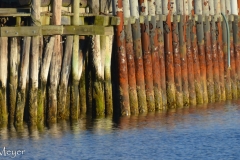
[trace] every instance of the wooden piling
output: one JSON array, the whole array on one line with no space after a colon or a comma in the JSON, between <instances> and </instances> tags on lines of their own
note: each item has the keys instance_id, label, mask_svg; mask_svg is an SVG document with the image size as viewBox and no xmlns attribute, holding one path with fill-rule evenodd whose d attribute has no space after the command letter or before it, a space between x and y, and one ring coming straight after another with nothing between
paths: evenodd
<instances>
[{"instance_id":1,"label":"wooden piling","mask_svg":"<svg viewBox=\"0 0 240 160\"><path fill-rule=\"evenodd\" d=\"M113 104L112 87L111 70L111 62L112 54L113 36L111 35L107 36L106 37L106 45L105 60L104 71L104 75L105 83L104 81L105 95L105 102L106 110L105 108L106 115L112 115L113 113Z\"/></svg>"},{"instance_id":2,"label":"wooden piling","mask_svg":"<svg viewBox=\"0 0 240 160\"><path fill-rule=\"evenodd\" d=\"M136 23L132 24L133 46L134 56L135 65L136 79L136 84L138 99L138 105L139 113L146 113L148 109L147 110L147 105L145 87L144 69L143 60L142 50L141 39L140 20L139 16L138 5L138 0L131 0L130 6L131 14L134 18L135 16L135 22Z\"/></svg>"},{"instance_id":3,"label":"wooden piling","mask_svg":"<svg viewBox=\"0 0 240 160\"><path fill-rule=\"evenodd\" d=\"M233 29L233 41L234 53L235 61L236 77L237 93L237 97L240 97L240 82L239 84L240 76L240 70L239 66L240 60L240 51L239 34L239 28L238 30L239 24L238 15L236 15L234 16Z\"/></svg>"},{"instance_id":4,"label":"wooden piling","mask_svg":"<svg viewBox=\"0 0 240 160\"><path fill-rule=\"evenodd\" d=\"M226 99L225 82L225 64L223 48L223 39L222 41L223 36L222 29L222 24L220 16L217 21L217 27L218 31L217 40L217 50L219 58L218 61L219 59L219 78L221 93L221 101L225 101Z\"/></svg>"},{"instance_id":5,"label":"wooden piling","mask_svg":"<svg viewBox=\"0 0 240 160\"><path fill-rule=\"evenodd\" d=\"M224 70L225 84L225 88L226 98L227 100L231 100L232 98L231 80L230 69L228 66L228 59L227 42L227 29L226 24L223 19L222 24L222 37L223 45L224 61ZM221 0L221 13L225 15L226 15L226 2L225 0Z\"/></svg>"},{"instance_id":6,"label":"wooden piling","mask_svg":"<svg viewBox=\"0 0 240 160\"><path fill-rule=\"evenodd\" d=\"M230 70L231 77L231 81L232 93L232 97L233 99L237 99L238 96L237 91L238 93L237 86L237 80L236 69L235 54L236 56L234 48L235 41L233 40L236 38L232 38L235 36L233 36L234 32L233 30L233 26L235 22L234 21L234 17L235 16L231 15L231 18L229 22L230 34L230 46L231 62L231 72ZM238 21L238 16L237 19Z\"/></svg>"},{"instance_id":7,"label":"wooden piling","mask_svg":"<svg viewBox=\"0 0 240 160\"><path fill-rule=\"evenodd\" d=\"M188 72L188 76L189 92L189 104L191 105L195 105L197 104L196 93L195 87L195 83L197 84L196 80L195 79L194 72L195 74L194 67L193 56L192 52L191 37L191 20L189 15L186 20L187 24L186 25L186 52L187 56Z\"/></svg>"},{"instance_id":8,"label":"wooden piling","mask_svg":"<svg viewBox=\"0 0 240 160\"><path fill-rule=\"evenodd\" d=\"M178 108L182 108L183 106L183 101L182 84L182 75L181 70L182 72L181 63L181 56L179 50L179 38L178 23L178 19L176 15L173 16L172 29L172 37L173 51L174 69L174 78L176 90L176 105Z\"/></svg>"},{"instance_id":9,"label":"wooden piling","mask_svg":"<svg viewBox=\"0 0 240 160\"><path fill-rule=\"evenodd\" d=\"M163 14L166 15L166 21L164 24L164 45L166 69L166 89L168 105L168 108L175 108L176 106L176 93L174 79L174 66L173 55L172 36L172 23L171 25L172 10L170 0L164 0L163 3L163 10Z\"/></svg>"},{"instance_id":10,"label":"wooden piling","mask_svg":"<svg viewBox=\"0 0 240 160\"><path fill-rule=\"evenodd\" d=\"M76 120L78 119L79 107L79 92L78 87L80 78L79 75L79 71L78 71L80 63L79 58L79 37L78 35L74 35L73 38L73 44L72 63L72 73L71 92L71 102L70 117L72 120ZM79 24L79 6L80 0L74 0L73 3L72 12L73 10L72 24L78 26ZM98 6L99 8L99 5Z\"/></svg>"},{"instance_id":11,"label":"wooden piling","mask_svg":"<svg viewBox=\"0 0 240 160\"><path fill-rule=\"evenodd\" d=\"M18 86L17 97L17 101L15 113L15 125L18 126L22 126L23 123L24 111L26 100L26 90L27 74L29 67L29 59L30 49L31 37L24 37L22 46L22 50L20 68L20 73Z\"/></svg>"},{"instance_id":12,"label":"wooden piling","mask_svg":"<svg viewBox=\"0 0 240 160\"><path fill-rule=\"evenodd\" d=\"M37 101L38 97L38 69L39 47L39 43L40 41L39 36L35 36L31 38L31 43L30 62L30 68L29 91L29 122L33 125L35 125L37 122L37 113L38 105ZM32 20L31 25L34 26L41 26L40 10L41 2L37 0L33 0L32 2L31 9L31 16Z\"/></svg>"},{"instance_id":13,"label":"wooden piling","mask_svg":"<svg viewBox=\"0 0 240 160\"><path fill-rule=\"evenodd\" d=\"M79 57L81 64L80 62L79 69L80 74L79 93L79 102L80 114L81 116L85 116L87 112L86 95L86 75L86 55L89 50L89 38L86 38L86 36L81 36L80 39L80 50Z\"/></svg>"},{"instance_id":14,"label":"wooden piling","mask_svg":"<svg viewBox=\"0 0 240 160\"><path fill-rule=\"evenodd\" d=\"M9 122L12 124L14 121L15 115L16 101L17 93L18 75L18 51L19 53L18 46L18 38L16 37L11 37L10 40L10 44L9 61L9 80L8 84L9 88Z\"/></svg>"},{"instance_id":15,"label":"wooden piling","mask_svg":"<svg viewBox=\"0 0 240 160\"><path fill-rule=\"evenodd\" d=\"M195 86L196 96L197 104L203 104L203 89L201 83L201 74L200 69L199 56L198 52L197 39L196 26L194 14L194 10L192 8L191 13L192 13L191 24L191 46L193 58L194 75L195 79ZM194 6L194 2L192 1L193 2L192 7Z\"/></svg>"},{"instance_id":16,"label":"wooden piling","mask_svg":"<svg viewBox=\"0 0 240 160\"><path fill-rule=\"evenodd\" d=\"M99 13L99 11L100 3L99 5L100 1L98 0L88 0L87 3L90 9L90 12L93 13ZM75 4L74 2L73 6ZM80 3L80 0L79 1Z\"/></svg>"},{"instance_id":17,"label":"wooden piling","mask_svg":"<svg viewBox=\"0 0 240 160\"><path fill-rule=\"evenodd\" d=\"M195 3L195 13L197 17L196 25L197 29L197 40L198 52L200 68L201 80L201 86L203 90L203 101L204 103L208 103L207 85L206 76L206 59L205 55L204 34L203 22L202 7L202 1L200 0L195 0L194 5Z\"/></svg>"},{"instance_id":18,"label":"wooden piling","mask_svg":"<svg viewBox=\"0 0 240 160\"><path fill-rule=\"evenodd\" d=\"M224 71L224 61L223 44L223 40L222 42L223 36L222 32L221 11L221 0L214 0L214 10L215 14L214 14L217 20L216 23L216 29L218 34L216 34L217 44L218 61L219 63L219 81L220 87L221 101L225 101L226 100L225 85L224 80L225 82Z\"/></svg>"},{"instance_id":19,"label":"wooden piling","mask_svg":"<svg viewBox=\"0 0 240 160\"><path fill-rule=\"evenodd\" d=\"M1 126L8 123L8 118L7 95L6 93L7 89L7 76L8 72L7 68L8 60L8 38L6 37L0 37L0 114L0 124Z\"/></svg>"},{"instance_id":20,"label":"wooden piling","mask_svg":"<svg viewBox=\"0 0 240 160\"><path fill-rule=\"evenodd\" d=\"M150 17L151 15L151 20L149 23L150 44L152 59L152 67L153 81L153 85L155 104L155 110L161 110L163 109L162 104L162 94L161 90L160 69L159 61L158 46L158 37L156 28L156 24L155 5L155 0L150 0L152 1L148 1L149 13Z\"/></svg>"},{"instance_id":21,"label":"wooden piling","mask_svg":"<svg viewBox=\"0 0 240 160\"><path fill-rule=\"evenodd\" d=\"M128 68L128 74L129 90L129 94L130 104L131 114L136 115L137 115L139 111L138 110L138 102L136 86L136 85L135 66L133 50L133 43L132 34L131 23L129 19L127 26L126 24L125 28L126 44L126 52Z\"/></svg>"},{"instance_id":22,"label":"wooden piling","mask_svg":"<svg viewBox=\"0 0 240 160\"><path fill-rule=\"evenodd\" d=\"M237 87L236 80L235 57L234 51L233 38L233 28L232 26L234 18L233 14L238 12L237 5L231 5L234 4L235 0L231 0L229 4L229 1L226 1L226 15L228 18L227 17L229 28L229 33L228 37L230 37L230 65L231 65L229 69L230 69L231 88L232 95L232 99L236 99L237 97ZM229 64L229 59L228 62Z\"/></svg>"},{"instance_id":23,"label":"wooden piling","mask_svg":"<svg viewBox=\"0 0 240 160\"><path fill-rule=\"evenodd\" d=\"M105 37L102 37L101 41L99 35L96 35L92 37L93 39L92 38L93 61L93 67L94 71L93 78L93 101L94 115L99 116L103 116L105 113L105 107L104 88L104 69L102 66L102 61L104 64L104 60L102 59L102 55L105 54L106 47L105 45L105 41L106 41Z\"/></svg>"},{"instance_id":24,"label":"wooden piling","mask_svg":"<svg viewBox=\"0 0 240 160\"><path fill-rule=\"evenodd\" d=\"M211 36L212 52L213 69L213 73L214 89L215 97L215 101L218 102L221 100L221 94L220 81L219 64L219 52L217 50L217 39L216 32L217 34L216 29L216 21L215 23L216 19L215 20L214 15L212 15L211 26Z\"/></svg>"},{"instance_id":25,"label":"wooden piling","mask_svg":"<svg viewBox=\"0 0 240 160\"><path fill-rule=\"evenodd\" d=\"M144 73L145 79L146 101L147 99L148 112L152 112L155 111L155 104L153 86L153 82L152 63L152 58L150 50L149 28L148 11L148 7L147 0L139 0L140 11L140 15L144 16L144 21L142 25L141 23L141 38L143 54Z\"/></svg>"},{"instance_id":26,"label":"wooden piling","mask_svg":"<svg viewBox=\"0 0 240 160\"><path fill-rule=\"evenodd\" d=\"M129 92L129 96L131 113L132 115L136 115L139 113L138 108L138 102L136 86L135 66L134 58L133 45L132 30L130 16L130 7L129 0L124 0L123 2L123 6L124 18L127 19L128 19L124 29L125 33L126 49L127 62L128 70L128 74Z\"/></svg>"},{"instance_id":27,"label":"wooden piling","mask_svg":"<svg viewBox=\"0 0 240 160\"><path fill-rule=\"evenodd\" d=\"M239 28L240 26L240 22L237 17L240 15L240 11L238 14L238 16L235 16L234 22L235 22L233 26L234 38L234 48L235 52L236 64L236 68L237 80L238 96L239 98L240 96L240 32ZM238 9L240 9L240 1L238 1Z\"/></svg>"},{"instance_id":28,"label":"wooden piling","mask_svg":"<svg viewBox=\"0 0 240 160\"><path fill-rule=\"evenodd\" d=\"M162 98L163 109L166 109L167 107L167 102L166 85L166 76L165 59L164 42L164 36L163 19L163 15L161 15L163 14L159 15L159 21L157 21L158 38L158 47L159 59L160 71L161 77L160 75L161 81L160 79L161 84Z\"/></svg>"},{"instance_id":29,"label":"wooden piling","mask_svg":"<svg viewBox=\"0 0 240 160\"><path fill-rule=\"evenodd\" d=\"M57 113L58 119L63 119L67 118L67 113L66 115L67 109L67 105L68 107L67 100L67 94L68 86L70 83L69 79L71 71L71 61L72 57L73 41L73 36L67 36L65 42L65 46L63 58L61 73L61 76L58 89L58 108Z\"/></svg>"},{"instance_id":30,"label":"wooden piling","mask_svg":"<svg viewBox=\"0 0 240 160\"><path fill-rule=\"evenodd\" d=\"M50 123L56 123L57 119L57 89L59 82L60 76L60 72L62 60L61 40L61 36L59 35L55 35L54 47L53 50L51 63L50 70L50 84L48 90L48 104L47 117L47 121ZM61 11L62 1L60 0L54 0L52 6L53 6L53 10L52 25L60 25L61 23Z\"/></svg>"},{"instance_id":31,"label":"wooden piling","mask_svg":"<svg viewBox=\"0 0 240 160\"><path fill-rule=\"evenodd\" d=\"M119 101L120 107L120 114L123 116L129 116L130 114L129 94L128 87L128 74L126 58L125 38L123 19L123 13L122 9L123 5L122 0L114 0L113 3L113 15L114 15L120 18L120 24L117 26L116 27L115 32L117 47L118 68L119 84L119 97L120 103Z\"/></svg>"},{"instance_id":32,"label":"wooden piling","mask_svg":"<svg viewBox=\"0 0 240 160\"><path fill-rule=\"evenodd\" d=\"M47 112L45 111L46 99L46 90L48 77L50 66L51 61L52 57L53 49L54 45L55 37L51 37L45 48L44 54L43 61L41 65L40 80L39 89L38 108L37 113L38 111L38 123L42 123L43 125L45 118L44 120L45 115L43 115Z\"/></svg>"},{"instance_id":33,"label":"wooden piling","mask_svg":"<svg viewBox=\"0 0 240 160\"><path fill-rule=\"evenodd\" d=\"M183 0L185 1L178 0L177 3L177 7L178 13L180 16L180 20L178 29L179 31L179 50L181 57L181 67L182 81L183 99L183 105L185 106L189 106L189 91L188 72L188 61L187 57L186 38L187 34L186 29L186 23L187 23L186 19L189 14L188 11L188 0ZM191 74L190 72L189 74ZM189 38L190 40L190 37Z\"/></svg>"},{"instance_id":34,"label":"wooden piling","mask_svg":"<svg viewBox=\"0 0 240 160\"><path fill-rule=\"evenodd\" d=\"M204 27L204 43L205 47L206 67L206 75L208 98L208 102L215 102L214 86L213 75L213 62L212 58L213 58L211 38L210 27L209 16L207 15L205 16Z\"/></svg>"},{"instance_id":35,"label":"wooden piling","mask_svg":"<svg viewBox=\"0 0 240 160\"><path fill-rule=\"evenodd\" d=\"M92 116L93 111L92 104L93 100L92 91L93 93L92 84L93 86L92 79L93 79L92 76L93 65L91 64L93 63L92 60L93 53L92 55L92 50L89 49L86 55L86 59L85 66L86 72L85 70L86 78L87 80L85 84L86 86L86 102L88 107L87 108L87 114L88 116ZM93 37L89 37L91 41L91 39Z\"/></svg>"}]
</instances>

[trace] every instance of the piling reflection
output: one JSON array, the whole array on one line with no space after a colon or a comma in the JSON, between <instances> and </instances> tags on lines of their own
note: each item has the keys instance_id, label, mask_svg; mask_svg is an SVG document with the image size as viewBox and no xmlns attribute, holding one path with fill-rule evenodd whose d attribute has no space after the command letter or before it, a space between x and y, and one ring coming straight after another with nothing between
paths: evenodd
<instances>
[{"instance_id":1,"label":"piling reflection","mask_svg":"<svg viewBox=\"0 0 240 160\"><path fill-rule=\"evenodd\" d=\"M227 123L220 116L231 112L237 116L240 110L240 100L237 101L227 102L220 102L212 104L204 105L193 106L188 108L174 109L170 109L166 111L162 111L151 113L132 116L121 117L117 118L107 117L102 117L93 119L92 117L83 117L76 121L62 121L57 123L49 124L46 126L30 126L26 124L20 127L10 126L5 125L0 128L0 140L4 142L0 145L4 145L9 140L15 139L39 141L45 138L56 139L60 139L69 134L76 136L75 138L79 138L81 135L90 133L96 135L102 135L113 134L117 132L123 132L128 131L150 129L165 130L170 131L176 129L186 129L190 126L198 125L199 124L202 126L208 126L216 124L222 124Z\"/></svg>"}]
</instances>

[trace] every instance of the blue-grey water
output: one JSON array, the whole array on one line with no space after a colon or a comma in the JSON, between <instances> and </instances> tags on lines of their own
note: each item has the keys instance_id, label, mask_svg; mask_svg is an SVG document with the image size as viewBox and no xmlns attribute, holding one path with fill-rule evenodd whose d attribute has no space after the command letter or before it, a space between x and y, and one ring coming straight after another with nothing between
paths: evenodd
<instances>
[{"instance_id":1,"label":"blue-grey water","mask_svg":"<svg viewBox=\"0 0 240 160\"><path fill-rule=\"evenodd\" d=\"M0 159L47 159L51 160L58 159L122 159L178 159L239 159L240 155L240 101L233 102L210 104L175 110L170 110L166 112L143 115L139 116L123 117L118 119L104 118L93 120L89 118L82 118L77 122L72 124L67 121L43 128L32 128L26 126L20 129L10 128L2 128L0 132Z\"/></svg>"}]
</instances>

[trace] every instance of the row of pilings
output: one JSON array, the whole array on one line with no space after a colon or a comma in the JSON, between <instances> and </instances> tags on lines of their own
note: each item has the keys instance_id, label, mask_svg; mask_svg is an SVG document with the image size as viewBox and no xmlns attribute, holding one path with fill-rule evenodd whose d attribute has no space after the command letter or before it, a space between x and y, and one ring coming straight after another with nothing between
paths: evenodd
<instances>
[{"instance_id":1,"label":"row of pilings","mask_svg":"<svg viewBox=\"0 0 240 160\"><path fill-rule=\"evenodd\" d=\"M149 112L160 111L170 108L180 108L194 105L235 99L240 96L240 57L239 53L240 43L238 8L240 1L234 0L229 1L221 0L119 0L109 1L89 0L88 5L91 14L108 16L112 14L120 19L119 24L115 26L115 35L96 35L90 36L64 35L21 37L0 37L0 122L21 126L25 120L33 124L44 124L44 122L56 122L63 119L69 119L76 120L85 115L98 116L113 115L113 113L124 116L141 114ZM31 0L31 17L27 24L33 26L41 26L41 1ZM58 0L52 0L52 10L51 25L61 25L62 1ZM73 0L71 10L72 16L71 25L77 26L82 23L79 17L79 8L80 0ZM15 26L23 25L21 19L16 18ZM7 24L1 23L2 26Z\"/></svg>"}]
</instances>

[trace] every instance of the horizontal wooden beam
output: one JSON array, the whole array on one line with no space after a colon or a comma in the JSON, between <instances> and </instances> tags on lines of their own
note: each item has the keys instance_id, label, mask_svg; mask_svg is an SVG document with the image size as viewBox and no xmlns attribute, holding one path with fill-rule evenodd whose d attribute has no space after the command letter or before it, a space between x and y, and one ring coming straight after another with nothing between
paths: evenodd
<instances>
[{"instance_id":1,"label":"horizontal wooden beam","mask_svg":"<svg viewBox=\"0 0 240 160\"><path fill-rule=\"evenodd\" d=\"M31 26L11 27L0 27L0 36L3 37L9 37L28 36L35 36L54 35L112 35L114 34L113 29L113 27L108 27L93 25L73 26L67 26L59 25L61 26L53 25L49 25L45 26L41 26L39 27L35 26Z\"/></svg>"},{"instance_id":2,"label":"horizontal wooden beam","mask_svg":"<svg viewBox=\"0 0 240 160\"><path fill-rule=\"evenodd\" d=\"M29 13L30 13L30 8L0 8L0 14L12 14L21 13L19 14L24 13L26 13L24 14Z\"/></svg>"}]
</instances>

